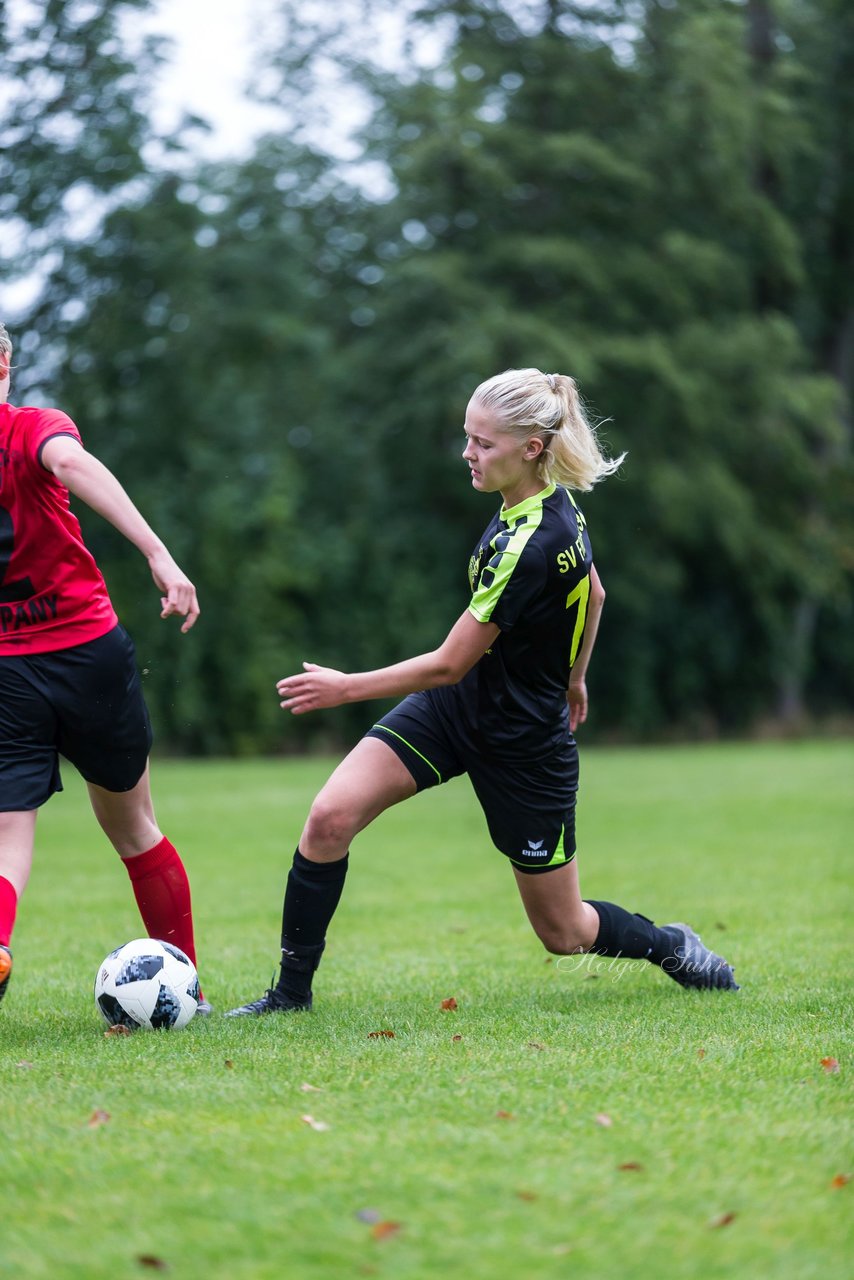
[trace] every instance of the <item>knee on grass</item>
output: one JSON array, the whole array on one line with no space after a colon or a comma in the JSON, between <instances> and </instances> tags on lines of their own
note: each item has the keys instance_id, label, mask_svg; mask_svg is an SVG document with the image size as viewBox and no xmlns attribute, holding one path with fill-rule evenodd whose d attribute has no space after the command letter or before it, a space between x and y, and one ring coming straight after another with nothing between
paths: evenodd
<instances>
[{"instance_id":1,"label":"knee on grass","mask_svg":"<svg viewBox=\"0 0 854 1280\"><path fill-rule=\"evenodd\" d=\"M577 954L585 952L589 949L583 936L582 925L576 927L572 922L545 923L535 927L535 931L545 950L553 955L562 956Z\"/></svg>"}]
</instances>

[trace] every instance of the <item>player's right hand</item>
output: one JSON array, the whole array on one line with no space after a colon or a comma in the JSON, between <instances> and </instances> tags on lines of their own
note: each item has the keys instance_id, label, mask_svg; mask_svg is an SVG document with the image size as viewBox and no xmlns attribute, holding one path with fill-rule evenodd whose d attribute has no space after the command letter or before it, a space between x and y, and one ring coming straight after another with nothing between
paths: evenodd
<instances>
[{"instance_id":1,"label":"player's right hand","mask_svg":"<svg viewBox=\"0 0 854 1280\"><path fill-rule=\"evenodd\" d=\"M303 673L283 678L276 683L277 691L282 699L280 706L295 715L321 709L326 709L340 705L347 700L346 693L347 674L304 661Z\"/></svg>"}]
</instances>

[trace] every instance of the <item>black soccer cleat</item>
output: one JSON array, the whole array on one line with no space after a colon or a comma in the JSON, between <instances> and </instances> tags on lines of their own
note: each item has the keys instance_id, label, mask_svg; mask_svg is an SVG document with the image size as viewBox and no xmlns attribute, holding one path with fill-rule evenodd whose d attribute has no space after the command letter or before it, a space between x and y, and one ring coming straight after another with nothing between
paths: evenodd
<instances>
[{"instance_id":1,"label":"black soccer cleat","mask_svg":"<svg viewBox=\"0 0 854 1280\"><path fill-rule=\"evenodd\" d=\"M660 964L663 971L685 988L699 989L739 990L739 986L735 980L733 967L721 957L706 947L693 929L683 922L660 926L673 935L675 940L674 952Z\"/></svg>"},{"instance_id":2,"label":"black soccer cleat","mask_svg":"<svg viewBox=\"0 0 854 1280\"><path fill-rule=\"evenodd\" d=\"M274 988L270 988L257 1000L235 1008L225 1013L224 1017L261 1016L268 1014L307 1011L311 1009L312 1001L311 996L304 1002L298 1002Z\"/></svg>"},{"instance_id":3,"label":"black soccer cleat","mask_svg":"<svg viewBox=\"0 0 854 1280\"><path fill-rule=\"evenodd\" d=\"M13 964L13 959L12 954L7 946L0 944L0 1002L5 995L11 975Z\"/></svg>"}]
</instances>

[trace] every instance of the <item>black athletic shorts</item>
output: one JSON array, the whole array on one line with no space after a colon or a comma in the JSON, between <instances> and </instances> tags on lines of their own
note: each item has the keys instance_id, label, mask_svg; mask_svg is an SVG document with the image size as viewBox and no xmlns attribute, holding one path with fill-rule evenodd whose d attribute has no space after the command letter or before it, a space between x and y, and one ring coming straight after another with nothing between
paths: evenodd
<instances>
[{"instance_id":1,"label":"black athletic shorts","mask_svg":"<svg viewBox=\"0 0 854 1280\"><path fill-rule=\"evenodd\" d=\"M467 772L484 813L493 844L522 872L551 871L575 858L575 810L578 781L578 754L574 739L568 732L566 740L543 759L536 760L494 755L471 735L453 715L453 701L444 690L429 690L409 695L365 734L387 742L411 773L419 792Z\"/></svg>"},{"instance_id":2,"label":"black athletic shorts","mask_svg":"<svg viewBox=\"0 0 854 1280\"><path fill-rule=\"evenodd\" d=\"M136 665L133 642L119 624L103 637L71 648L40 654L0 657L0 811L36 810L55 792L62 790L58 757L61 752L88 781L115 793L131 790L143 775L152 743L151 726Z\"/></svg>"}]
</instances>

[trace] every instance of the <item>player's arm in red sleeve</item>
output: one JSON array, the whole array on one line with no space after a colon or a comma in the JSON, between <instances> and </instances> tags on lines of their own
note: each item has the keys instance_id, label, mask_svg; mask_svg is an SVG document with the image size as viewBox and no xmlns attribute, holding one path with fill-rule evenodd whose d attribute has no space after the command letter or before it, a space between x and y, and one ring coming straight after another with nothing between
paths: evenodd
<instances>
[{"instance_id":1,"label":"player's arm in red sleeve","mask_svg":"<svg viewBox=\"0 0 854 1280\"><path fill-rule=\"evenodd\" d=\"M277 685L282 707L296 714L371 699L402 696L419 690L457 683L494 643L500 632L499 627L491 622L479 622L467 609L457 621L442 644L435 650L374 671L349 674L304 662L304 672L280 680Z\"/></svg>"},{"instance_id":2,"label":"player's arm in red sleeve","mask_svg":"<svg viewBox=\"0 0 854 1280\"><path fill-rule=\"evenodd\" d=\"M161 593L162 618L177 613L185 619L181 631L186 633L193 625L200 614L195 587L178 566L165 546L145 520L112 472L70 435L54 435L41 446L40 463L76 496L118 529L147 559L154 581Z\"/></svg>"},{"instance_id":3,"label":"player's arm in red sleeve","mask_svg":"<svg viewBox=\"0 0 854 1280\"><path fill-rule=\"evenodd\" d=\"M595 642L606 593L594 565L591 565L590 574L591 585L583 641L570 675L567 697L570 717L570 729L573 733L578 726L586 721L588 708L588 697L586 683L586 673Z\"/></svg>"}]
</instances>

